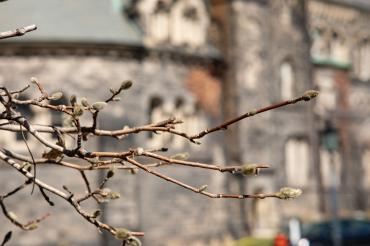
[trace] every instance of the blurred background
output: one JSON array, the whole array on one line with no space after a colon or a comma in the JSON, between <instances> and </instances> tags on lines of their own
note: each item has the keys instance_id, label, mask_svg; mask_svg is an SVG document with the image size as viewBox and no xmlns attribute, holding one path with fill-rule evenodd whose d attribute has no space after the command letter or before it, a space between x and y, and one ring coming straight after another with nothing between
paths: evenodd
<instances>
[{"instance_id":1,"label":"blurred background","mask_svg":"<svg viewBox=\"0 0 370 246\"><path fill-rule=\"evenodd\" d=\"M122 100L105 110L99 122L101 128L120 129L126 125L131 126L142 125L175 116L185 120L179 129L192 133L198 132L223 120L272 103L293 98L310 89L320 90L320 96L312 102L293 105L249 118L223 132L202 139L202 145L193 145L180 138L167 135L138 134L119 141L104 138L92 140L85 144L91 150L122 150L132 147L154 148L169 147L170 153L189 152L191 160L229 165L248 163L266 163L273 166L256 177L245 177L177 167L165 167L162 172L198 187L207 183L211 192L246 193L275 192L285 185L303 189L303 195L296 200L286 201L271 199L238 201L232 200L212 200L180 188L144 173L132 174L119 172L108 186L121 194L121 199L102 204L102 220L116 226L145 232L144 245L232 245L232 240L248 236L271 239L285 230L285 225L328 222L331 230L318 230L332 239L323 245L356 245L343 242L342 218L365 221L369 218L370 158L370 0L104 0L10 0L0 4L0 30L5 31L36 23L39 29L19 38L6 39L0 43L0 84L15 89L23 87L31 77L37 77L49 92L62 91L67 99L73 94L93 102L108 98L110 87L117 88L123 80L134 80L134 87L122 96ZM11 230L15 231L10 245L117 245L118 241L100 233L77 215L73 208L53 197L57 205L51 208L37 192L32 196L27 189L6 203L24 221L49 211L53 214L36 231L24 232L15 228L0 215L0 236ZM78 172L53 167L39 168L39 178L58 187L66 184L71 190L83 192L83 184ZM34 123L62 126L66 122L61 115L43 110L25 107L21 110ZM24 180L6 165L0 165L0 190L5 191L15 187ZM16 151L27 153L20 134L1 132L0 144ZM104 177L104 173L89 173L89 178L97 183ZM296 246L301 232L286 234ZM31 136L29 140L34 151L42 151ZM85 204L92 211L98 207L94 204ZM363 230L370 235L370 225ZM32 98L30 92L23 98Z\"/></svg>"}]
</instances>

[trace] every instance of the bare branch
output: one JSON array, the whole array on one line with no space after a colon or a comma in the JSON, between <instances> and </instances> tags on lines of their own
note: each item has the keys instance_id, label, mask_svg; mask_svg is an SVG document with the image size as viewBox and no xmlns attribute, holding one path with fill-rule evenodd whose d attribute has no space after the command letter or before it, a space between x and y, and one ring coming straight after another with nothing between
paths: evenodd
<instances>
[{"instance_id":1,"label":"bare branch","mask_svg":"<svg viewBox=\"0 0 370 246\"><path fill-rule=\"evenodd\" d=\"M260 169L269 168L268 164L259 164L227 165L202 163L175 156L169 157L164 155L168 148L146 150L141 147L131 148L119 151L91 151L85 148L83 141L88 141L90 136L100 137L105 136L121 139L131 134L137 134L143 132L162 132L183 137L191 142L199 144L196 140L214 132L225 130L229 126L254 115L302 101L307 101L317 96L317 91L307 91L302 96L254 110L235 118L229 120L215 127L205 130L193 135L177 130L176 125L183 123L180 119L172 118L159 122L150 123L146 125L113 130L98 129L97 124L99 113L108 104L119 100L118 95L132 86L132 81L124 81L118 89L111 89L111 95L105 100L90 105L86 97L78 101L76 96L71 96L69 105L53 105L49 101L61 98L64 94L60 93L49 94L35 77L30 80L36 85L36 89L42 95L28 100L19 100L16 96L29 88L29 85L18 91L11 91L0 85L0 102L5 108L0 114L0 131L7 131L27 133L33 136L42 147L49 148L44 154L32 153L32 149L24 138L30 156L26 156L0 146L0 159L12 167L28 179L25 183L0 197L0 205L5 216L15 225L25 230L34 228L45 216L25 224L20 223L7 209L3 200L13 195L31 183L38 187L40 192L48 204L54 206L48 192L61 198L72 206L85 220L94 225L100 230L105 230L126 243L128 239L137 236L144 236L143 232L133 232L120 228L116 228L99 220L100 211L88 212L82 206L83 202L91 199L98 203L119 198L120 194L105 187L117 170L126 170L134 173L140 170L193 192L210 198L225 199L262 199L270 197L281 199L290 199L301 195L301 190L283 187L279 192L271 193L249 194L226 194L209 192L207 183L196 187L161 173L158 169L167 166L183 166L224 173L239 173L245 175L258 175ZM65 184L61 190L42 181L36 175L31 173L32 163L35 167L53 164L79 172L86 189L82 194L77 194ZM26 105L56 111L69 117L72 121L73 127L58 127L51 125L34 125L17 110L18 105ZM97 171L95 170L107 169L105 178L95 187L91 185L86 175L85 171ZM89 112L92 122L89 126L83 125L80 116L85 112ZM65 134L69 135L75 139L75 146L69 150L65 144ZM44 135L53 135L58 137L57 143L51 138Z\"/></svg>"},{"instance_id":2,"label":"bare branch","mask_svg":"<svg viewBox=\"0 0 370 246\"><path fill-rule=\"evenodd\" d=\"M237 199L256 198L262 199L264 198L271 197L280 198L275 194L277 193L269 194L218 194L207 192L199 188L196 188L192 186L177 180L155 171L136 161L130 158L127 158L127 161L141 169L162 179L177 185L194 192L197 193L204 195L211 198L230 198Z\"/></svg>"},{"instance_id":3,"label":"bare branch","mask_svg":"<svg viewBox=\"0 0 370 246\"><path fill-rule=\"evenodd\" d=\"M37 29L37 26L35 25L29 25L24 27L18 28L14 30L2 32L0 34L0 39L4 39L18 36L22 36L29 32L33 31Z\"/></svg>"},{"instance_id":4,"label":"bare branch","mask_svg":"<svg viewBox=\"0 0 370 246\"><path fill-rule=\"evenodd\" d=\"M259 109L253 110L240 116L233 119L227 121L215 127L208 129L205 130L197 134L190 137L192 140L201 138L207 135L216 131L223 130L225 130L231 125L246 118L251 117L264 112L282 107L302 101L307 101L317 96L319 92L315 91L306 91L303 95L294 99L284 101L264 107Z\"/></svg>"}]
</instances>

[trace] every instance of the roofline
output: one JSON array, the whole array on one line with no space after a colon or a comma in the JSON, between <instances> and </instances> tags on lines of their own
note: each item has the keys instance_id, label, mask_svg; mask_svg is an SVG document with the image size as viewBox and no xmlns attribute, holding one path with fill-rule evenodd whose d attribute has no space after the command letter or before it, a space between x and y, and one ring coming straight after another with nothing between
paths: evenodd
<instances>
[{"instance_id":1,"label":"roofline","mask_svg":"<svg viewBox=\"0 0 370 246\"><path fill-rule=\"evenodd\" d=\"M308 0L311 1L317 1L329 4L339 5L352 8L363 12L370 12L370 6L368 7L361 6L360 4L344 2L339 2L336 0Z\"/></svg>"},{"instance_id":2,"label":"roofline","mask_svg":"<svg viewBox=\"0 0 370 246\"><path fill-rule=\"evenodd\" d=\"M84 42L83 43L79 42L1 42L0 49L0 56L48 56L52 55L57 56L65 56L69 55L82 56L101 56L127 58L133 58L140 60L150 57L155 57L166 58L176 62L188 64L210 65L218 67L226 67L223 57L215 57L187 52L176 49L160 49L148 48L141 45L130 45L120 44Z\"/></svg>"}]
</instances>

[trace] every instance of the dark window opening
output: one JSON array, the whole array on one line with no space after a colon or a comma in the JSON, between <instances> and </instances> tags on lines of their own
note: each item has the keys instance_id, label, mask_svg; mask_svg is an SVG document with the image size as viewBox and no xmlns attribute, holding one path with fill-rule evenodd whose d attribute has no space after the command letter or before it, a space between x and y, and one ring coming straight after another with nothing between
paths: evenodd
<instances>
[{"instance_id":1,"label":"dark window opening","mask_svg":"<svg viewBox=\"0 0 370 246\"><path fill-rule=\"evenodd\" d=\"M183 14L184 18L189 19L195 21L197 21L199 18L198 12L196 8L192 6L191 6L184 9Z\"/></svg>"},{"instance_id":2,"label":"dark window opening","mask_svg":"<svg viewBox=\"0 0 370 246\"><path fill-rule=\"evenodd\" d=\"M184 102L183 98L179 97L177 99L176 97L175 104L176 109L177 109L181 108L184 104Z\"/></svg>"},{"instance_id":3,"label":"dark window opening","mask_svg":"<svg viewBox=\"0 0 370 246\"><path fill-rule=\"evenodd\" d=\"M154 10L154 13L168 12L170 9L170 7L168 3L165 3L167 2L163 0L159 0L157 3L157 4Z\"/></svg>"},{"instance_id":4,"label":"dark window opening","mask_svg":"<svg viewBox=\"0 0 370 246\"><path fill-rule=\"evenodd\" d=\"M51 110L51 125L57 127L62 127L63 125L64 117L63 119L64 114L58 111ZM60 99L55 101L51 101L51 105L57 106L60 105L68 105L67 97L65 96L64 96ZM54 134L52 134L52 138L55 139L58 137Z\"/></svg>"},{"instance_id":5,"label":"dark window opening","mask_svg":"<svg viewBox=\"0 0 370 246\"><path fill-rule=\"evenodd\" d=\"M158 96L153 96L150 100L149 104L148 117L150 123L156 123L153 121L158 121L159 119L158 120L155 114L155 111L159 109L163 104L163 100ZM152 138L154 134L150 132L148 132L148 137ZM163 120L162 118L161 120Z\"/></svg>"},{"instance_id":6,"label":"dark window opening","mask_svg":"<svg viewBox=\"0 0 370 246\"><path fill-rule=\"evenodd\" d=\"M31 120L34 115L34 113L32 110L30 105L18 105L16 108L17 111L27 120ZM29 139L29 135L28 133L24 131L22 135L22 132L20 131L16 133L16 140L22 140L26 139L27 140ZM29 98L21 97L20 96L19 100L26 100ZM24 135L24 139L23 137Z\"/></svg>"}]
</instances>

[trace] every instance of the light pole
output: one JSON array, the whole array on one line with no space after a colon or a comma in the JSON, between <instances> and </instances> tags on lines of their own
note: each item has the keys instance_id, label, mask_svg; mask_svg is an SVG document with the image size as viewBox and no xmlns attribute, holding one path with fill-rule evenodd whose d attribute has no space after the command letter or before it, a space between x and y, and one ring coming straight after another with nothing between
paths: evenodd
<instances>
[{"instance_id":1,"label":"light pole","mask_svg":"<svg viewBox=\"0 0 370 246\"><path fill-rule=\"evenodd\" d=\"M335 161L335 153L339 148L339 138L337 129L333 127L332 121L326 121L324 129L321 132L321 143L324 148L328 151L329 155L331 168L332 172L331 173L330 196L330 200L332 216L332 228L331 233L332 231L333 245L336 246L340 246L342 245L340 224L338 220L338 206L339 208L338 199L338 194L337 190L339 177L337 173L337 169Z\"/></svg>"}]
</instances>

